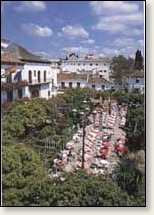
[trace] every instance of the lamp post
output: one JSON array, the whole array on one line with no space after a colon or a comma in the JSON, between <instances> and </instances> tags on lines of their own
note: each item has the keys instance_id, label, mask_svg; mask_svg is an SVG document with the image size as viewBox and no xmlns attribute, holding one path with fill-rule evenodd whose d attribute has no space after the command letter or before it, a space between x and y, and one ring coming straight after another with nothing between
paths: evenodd
<instances>
[{"instance_id":1,"label":"lamp post","mask_svg":"<svg viewBox=\"0 0 154 215\"><path fill-rule=\"evenodd\" d=\"M75 109L72 110L75 114L79 114L82 118L82 129L83 133L82 138L82 163L81 168L84 169L84 165L85 151L85 140L86 132L87 118L89 112L89 108L87 106L84 111L85 112L81 111L78 113L79 112ZM83 101L83 104L87 104L87 101Z\"/></svg>"}]
</instances>

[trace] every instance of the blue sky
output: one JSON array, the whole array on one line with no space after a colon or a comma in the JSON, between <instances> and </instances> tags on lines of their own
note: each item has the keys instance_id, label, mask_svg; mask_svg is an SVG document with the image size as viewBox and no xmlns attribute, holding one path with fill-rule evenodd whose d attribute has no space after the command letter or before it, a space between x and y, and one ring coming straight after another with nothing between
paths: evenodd
<instances>
[{"instance_id":1,"label":"blue sky","mask_svg":"<svg viewBox=\"0 0 154 215\"><path fill-rule=\"evenodd\" d=\"M68 53L75 52L80 55L84 55L88 53L104 56L111 56L121 54L128 56L133 56L136 50L141 49L143 54L144 44L144 24L143 1L98 1L52 1L48 2L44 1L8 1L2 2L1 17L2 17L1 26L2 36L6 37L13 42L16 42L23 46L27 49L35 53L43 53L55 57L64 57Z\"/></svg>"}]
</instances>

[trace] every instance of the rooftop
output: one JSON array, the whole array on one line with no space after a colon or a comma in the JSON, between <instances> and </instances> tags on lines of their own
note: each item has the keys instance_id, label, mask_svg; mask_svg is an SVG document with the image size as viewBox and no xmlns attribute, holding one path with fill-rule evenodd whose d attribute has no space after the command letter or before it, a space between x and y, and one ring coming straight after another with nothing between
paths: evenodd
<instances>
[{"instance_id":1,"label":"rooftop","mask_svg":"<svg viewBox=\"0 0 154 215\"><path fill-rule=\"evenodd\" d=\"M24 64L24 63L12 55L8 53L4 53L2 54L1 55L1 62L4 63L17 64Z\"/></svg>"},{"instance_id":2,"label":"rooftop","mask_svg":"<svg viewBox=\"0 0 154 215\"><path fill-rule=\"evenodd\" d=\"M101 78L97 75L87 74L83 74L71 73L65 74L67 73L58 73L57 75L57 79L58 81L73 80L71 79L78 80L88 80L89 85L90 84L95 83L101 84L103 83L110 84L112 83L107 80L103 78Z\"/></svg>"},{"instance_id":3,"label":"rooftop","mask_svg":"<svg viewBox=\"0 0 154 215\"><path fill-rule=\"evenodd\" d=\"M141 77L140 78L144 77L144 71L142 70L140 71L138 70L136 71L129 76L131 77L135 77L133 78L137 77Z\"/></svg>"}]
</instances>

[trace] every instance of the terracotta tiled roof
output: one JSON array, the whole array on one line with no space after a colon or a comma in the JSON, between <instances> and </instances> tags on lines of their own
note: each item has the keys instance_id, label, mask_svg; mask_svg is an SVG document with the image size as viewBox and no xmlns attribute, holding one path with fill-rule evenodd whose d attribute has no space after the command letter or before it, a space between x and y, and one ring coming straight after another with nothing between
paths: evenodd
<instances>
[{"instance_id":1,"label":"terracotta tiled roof","mask_svg":"<svg viewBox=\"0 0 154 215\"><path fill-rule=\"evenodd\" d=\"M99 62L110 63L111 60L108 58L94 58L88 59L82 58L78 58L76 59L71 59L65 60L64 58L64 61L69 62L95 62L95 63Z\"/></svg>"},{"instance_id":2,"label":"terracotta tiled roof","mask_svg":"<svg viewBox=\"0 0 154 215\"><path fill-rule=\"evenodd\" d=\"M71 73L66 74L68 73L59 73L58 75L57 73L57 78L58 80L62 80L77 79L81 79L86 80L87 78L87 74L83 74Z\"/></svg>"},{"instance_id":3,"label":"terracotta tiled roof","mask_svg":"<svg viewBox=\"0 0 154 215\"><path fill-rule=\"evenodd\" d=\"M68 73L60 73L58 74L57 75L57 79L58 81L73 80L83 80L87 81L88 79L88 83L91 84L96 83L101 84L103 83L110 84L112 83L107 80L103 78L101 78L95 75L89 75L89 76L88 78L88 74L84 74L70 73L66 74Z\"/></svg>"},{"instance_id":4,"label":"terracotta tiled roof","mask_svg":"<svg viewBox=\"0 0 154 215\"><path fill-rule=\"evenodd\" d=\"M15 64L13 63L17 64L15 63L20 64L24 64L24 63L12 55L7 53L3 53L5 54L1 54L1 61L2 63L6 63Z\"/></svg>"},{"instance_id":5,"label":"terracotta tiled roof","mask_svg":"<svg viewBox=\"0 0 154 215\"><path fill-rule=\"evenodd\" d=\"M133 78L137 77L141 77L140 78L144 77L144 72L142 71L137 71L135 72L130 75L130 77L135 77Z\"/></svg>"}]
</instances>

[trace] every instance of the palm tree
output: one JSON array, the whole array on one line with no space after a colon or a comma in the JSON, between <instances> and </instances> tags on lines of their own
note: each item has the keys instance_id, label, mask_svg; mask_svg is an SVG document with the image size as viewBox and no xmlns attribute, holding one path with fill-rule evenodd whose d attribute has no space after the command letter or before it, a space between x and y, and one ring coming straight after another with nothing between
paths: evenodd
<instances>
[{"instance_id":1,"label":"palm tree","mask_svg":"<svg viewBox=\"0 0 154 215\"><path fill-rule=\"evenodd\" d=\"M116 180L121 188L125 190L129 193L135 195L144 195L145 185L144 187L145 177L145 154L143 150L139 150L141 151L136 151L138 152L128 154L127 157L126 157L120 162L115 171L115 176Z\"/></svg>"}]
</instances>

